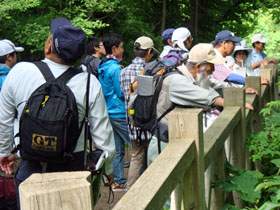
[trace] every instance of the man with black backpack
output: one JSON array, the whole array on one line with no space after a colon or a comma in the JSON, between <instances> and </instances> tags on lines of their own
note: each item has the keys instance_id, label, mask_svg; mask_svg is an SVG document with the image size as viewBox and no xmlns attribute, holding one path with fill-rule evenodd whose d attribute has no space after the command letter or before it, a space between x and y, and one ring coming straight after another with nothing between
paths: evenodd
<instances>
[{"instance_id":1,"label":"man with black backpack","mask_svg":"<svg viewBox=\"0 0 280 210\"><path fill-rule=\"evenodd\" d=\"M101 60L100 57L106 55L106 52L103 43L101 39L97 37L91 37L89 38L88 38L86 47L87 55L81 62L83 70L84 70L95 75L98 79L98 64L99 64ZM84 68L85 66L85 70Z\"/></svg>"},{"instance_id":2,"label":"man with black backpack","mask_svg":"<svg viewBox=\"0 0 280 210\"><path fill-rule=\"evenodd\" d=\"M154 44L152 39L145 36L140 36L134 43L134 53L135 57L130 65L123 69L120 74L120 82L122 91L125 97L126 107L126 111L128 114L128 107L130 86L143 69L145 64L150 61L154 54L159 52L154 48ZM150 138L151 140L151 134L147 132L142 132L138 129L134 127L129 121L129 131L131 143L132 151L130 169L129 167L127 186L129 189L133 185L140 175L141 168L146 169L145 156L149 143Z\"/></svg>"},{"instance_id":3,"label":"man with black backpack","mask_svg":"<svg viewBox=\"0 0 280 210\"><path fill-rule=\"evenodd\" d=\"M108 152L108 157L105 163L105 172L109 178L108 186L113 182L112 163L115 148L113 134L107 113L105 102L99 82L94 76L72 67L78 59L82 58L85 48L85 34L81 29L72 25L68 19L64 18L57 18L52 21L50 26L51 34L46 40L44 49L45 59L41 62L21 62L14 66L7 77L2 89L0 100L0 165L2 170L9 174L13 172L12 168L14 160L13 155L11 155L13 142L13 126L19 127L20 147L19 145L20 154L23 159L15 176L15 181L18 191L18 185L34 173L84 170L86 158L86 147L84 135L89 133L84 131L90 124L90 132L96 148ZM16 111L21 123L17 124L14 118ZM17 193L18 205L19 207L19 197Z\"/></svg>"}]
</instances>

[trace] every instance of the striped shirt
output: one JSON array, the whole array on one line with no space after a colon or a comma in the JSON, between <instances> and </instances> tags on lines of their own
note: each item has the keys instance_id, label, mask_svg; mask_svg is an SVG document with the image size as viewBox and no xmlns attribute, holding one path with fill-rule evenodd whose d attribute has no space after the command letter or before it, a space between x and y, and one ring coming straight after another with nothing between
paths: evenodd
<instances>
[{"instance_id":1,"label":"striped shirt","mask_svg":"<svg viewBox=\"0 0 280 210\"><path fill-rule=\"evenodd\" d=\"M140 73L143 69L145 64L145 60L143 58L137 57L136 58L132 60L132 64L131 64L125 68L120 72L120 85L125 98L126 112L127 113L128 108L129 94L129 90L130 84L134 82L136 78L136 76L140 74ZM136 132L135 128L130 125L129 133L131 141L132 140L136 140L137 138ZM141 140L145 140L146 138L143 132L141 135ZM150 133L148 136L147 134L147 139L149 139L151 138Z\"/></svg>"}]
</instances>

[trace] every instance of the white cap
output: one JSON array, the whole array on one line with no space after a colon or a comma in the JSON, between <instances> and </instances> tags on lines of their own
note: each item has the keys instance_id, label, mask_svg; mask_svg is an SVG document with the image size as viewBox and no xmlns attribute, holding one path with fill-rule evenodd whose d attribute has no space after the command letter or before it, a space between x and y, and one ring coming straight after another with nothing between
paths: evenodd
<instances>
[{"instance_id":1,"label":"white cap","mask_svg":"<svg viewBox=\"0 0 280 210\"><path fill-rule=\"evenodd\" d=\"M158 50L157 51L154 47L154 43L152 39L148 37L144 36L143 36L141 37L140 37L136 40L134 44L137 43L141 44L140 45L140 49L143 49L144 50L152 48L153 49L158 53L159 53Z\"/></svg>"},{"instance_id":2,"label":"white cap","mask_svg":"<svg viewBox=\"0 0 280 210\"><path fill-rule=\"evenodd\" d=\"M22 47L16 47L10 40L4 39L2 40L0 40L0 56L3 56L9 54L13 52L20 52L24 51L24 48Z\"/></svg>"},{"instance_id":3,"label":"white cap","mask_svg":"<svg viewBox=\"0 0 280 210\"><path fill-rule=\"evenodd\" d=\"M182 50L188 51L185 47L184 41L191 35L190 31L186 28L185 27L182 27L175 29L172 35L172 40L171 40L173 43L175 47L176 45Z\"/></svg>"},{"instance_id":4,"label":"white cap","mask_svg":"<svg viewBox=\"0 0 280 210\"><path fill-rule=\"evenodd\" d=\"M252 44L256 42L265 43L269 40L263 36L263 35L259 33L257 34L256 34L252 37L251 42Z\"/></svg>"}]
</instances>

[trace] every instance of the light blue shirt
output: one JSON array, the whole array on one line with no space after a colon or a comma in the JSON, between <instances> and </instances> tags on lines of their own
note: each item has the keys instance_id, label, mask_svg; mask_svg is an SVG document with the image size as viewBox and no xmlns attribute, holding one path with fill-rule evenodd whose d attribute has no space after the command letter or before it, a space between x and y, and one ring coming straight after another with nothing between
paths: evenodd
<instances>
[{"instance_id":1,"label":"light blue shirt","mask_svg":"<svg viewBox=\"0 0 280 210\"><path fill-rule=\"evenodd\" d=\"M255 49L253 49L251 55L251 65L254 63L262 61L266 56L267 58L266 54L261 51L260 53L256 52ZM253 69L253 70L257 75L260 69L260 67Z\"/></svg>"}]
</instances>

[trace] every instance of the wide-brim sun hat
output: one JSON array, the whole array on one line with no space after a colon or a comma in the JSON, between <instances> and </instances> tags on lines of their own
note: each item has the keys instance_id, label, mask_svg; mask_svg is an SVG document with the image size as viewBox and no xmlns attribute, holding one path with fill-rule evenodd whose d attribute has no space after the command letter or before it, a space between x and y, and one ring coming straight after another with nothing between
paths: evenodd
<instances>
[{"instance_id":1,"label":"wide-brim sun hat","mask_svg":"<svg viewBox=\"0 0 280 210\"><path fill-rule=\"evenodd\" d=\"M234 50L232 54L233 58L235 54L237 51L247 51L248 55L249 54L252 52L252 48L249 48L246 43L245 41L241 41L239 44L235 45L235 46Z\"/></svg>"}]
</instances>

